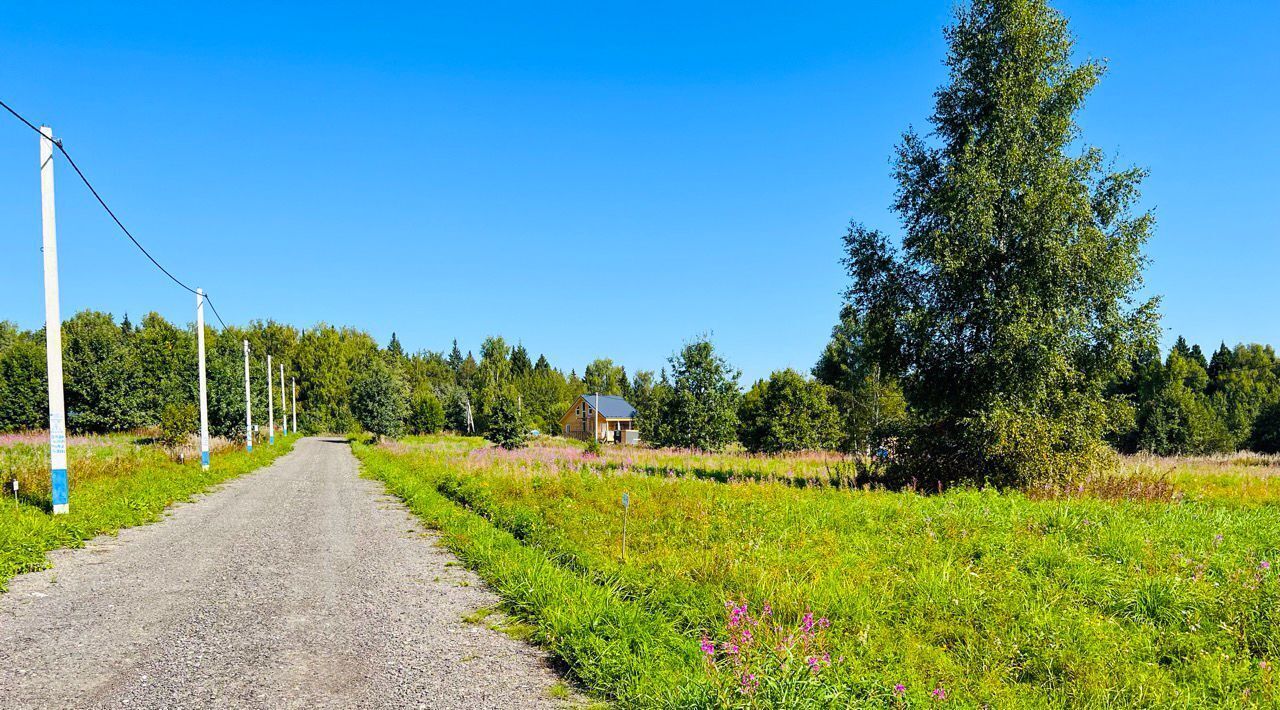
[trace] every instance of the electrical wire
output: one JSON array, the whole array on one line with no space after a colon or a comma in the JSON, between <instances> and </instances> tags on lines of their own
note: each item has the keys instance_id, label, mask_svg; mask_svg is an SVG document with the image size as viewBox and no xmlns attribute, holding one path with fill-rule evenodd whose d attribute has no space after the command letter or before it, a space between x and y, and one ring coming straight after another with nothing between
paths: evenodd
<instances>
[{"instance_id":1,"label":"electrical wire","mask_svg":"<svg viewBox=\"0 0 1280 710\"><path fill-rule=\"evenodd\" d=\"M107 204L76 163L64 146L62 140L46 136L43 131L12 108L1 99L0 105L11 114L43 138L48 138L58 149L78 176L101 206L133 244L152 264L177 285L194 295L199 295L197 291L175 276L155 259L132 234ZM203 298L208 302L219 322L226 329L226 325L206 292Z\"/></svg>"}]
</instances>

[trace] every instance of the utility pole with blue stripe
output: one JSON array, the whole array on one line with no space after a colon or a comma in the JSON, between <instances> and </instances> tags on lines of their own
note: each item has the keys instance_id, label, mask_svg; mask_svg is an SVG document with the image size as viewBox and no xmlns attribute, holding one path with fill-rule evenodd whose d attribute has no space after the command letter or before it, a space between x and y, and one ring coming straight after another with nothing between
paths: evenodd
<instances>
[{"instance_id":1,"label":"utility pole with blue stripe","mask_svg":"<svg viewBox=\"0 0 1280 710\"><path fill-rule=\"evenodd\" d=\"M252 424L250 382L249 347L247 339L243 340L246 411L246 452L252 452L252 443L253 439Z\"/></svg>"},{"instance_id":2,"label":"utility pole with blue stripe","mask_svg":"<svg viewBox=\"0 0 1280 710\"><path fill-rule=\"evenodd\" d=\"M268 393L269 431L269 438L268 443L274 445L274 433L275 427L273 401L273 387L271 382L272 376L272 357L268 352L267 359L267 373L266 382Z\"/></svg>"},{"instance_id":3,"label":"utility pole with blue stripe","mask_svg":"<svg viewBox=\"0 0 1280 710\"><path fill-rule=\"evenodd\" d=\"M282 362L279 366L281 392L282 398L282 432L286 437L289 431L288 418L288 404L284 384L284 377L283 366Z\"/></svg>"},{"instance_id":4,"label":"utility pole with blue stripe","mask_svg":"<svg viewBox=\"0 0 1280 710\"><path fill-rule=\"evenodd\" d=\"M200 422L200 453L202 469L208 470L210 462L208 423L207 392L204 321L204 294L202 288L196 288L196 304L197 328Z\"/></svg>"},{"instance_id":5,"label":"utility pole with blue stripe","mask_svg":"<svg viewBox=\"0 0 1280 710\"><path fill-rule=\"evenodd\" d=\"M65 514L69 512L66 423L63 378L61 332L54 190L52 129L48 126L40 126L40 156L43 256L45 297L46 350L49 412L51 490L52 513Z\"/></svg>"}]
</instances>

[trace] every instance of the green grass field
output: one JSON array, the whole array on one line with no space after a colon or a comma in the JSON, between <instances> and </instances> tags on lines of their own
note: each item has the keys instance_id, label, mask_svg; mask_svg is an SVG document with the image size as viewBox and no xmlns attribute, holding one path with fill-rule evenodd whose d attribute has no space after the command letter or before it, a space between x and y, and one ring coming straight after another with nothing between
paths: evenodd
<instances>
[{"instance_id":1,"label":"green grass field","mask_svg":"<svg viewBox=\"0 0 1280 710\"><path fill-rule=\"evenodd\" d=\"M263 466L291 450L295 437L278 438L274 446L258 445L251 454L227 444L214 449L209 472L200 470L198 456L188 456L183 465L171 460L160 448L138 443L136 436L123 434L91 437L74 437L68 442L70 514L55 516L50 513L47 441L42 435L12 434L0 436L0 475L6 494L0 501L0 592L12 576L47 567L45 553L56 548L82 546L84 541L101 534L112 534L120 529L157 520L165 507L226 480ZM9 484L15 476L20 484L16 501Z\"/></svg>"},{"instance_id":2,"label":"green grass field","mask_svg":"<svg viewBox=\"0 0 1280 710\"><path fill-rule=\"evenodd\" d=\"M740 475L721 481L705 470L785 471L817 466L812 457L700 461L689 453L616 450L596 459L575 446L545 443L515 453L486 448L481 440L433 437L376 447L355 445L368 473L383 480L496 588L511 611L536 627L534 638L555 652L590 691L626 706L924 706L943 703L965 707L1275 707L1280 700L1273 663L1280 662L1280 580L1271 565L1280 560L1280 509L1275 506L1277 462L1127 460L1125 475L1162 477L1175 491L1168 499L1107 500L1088 495L1052 498L965 488L929 495L805 485ZM628 494L626 561L622 551L623 493Z\"/></svg>"}]
</instances>

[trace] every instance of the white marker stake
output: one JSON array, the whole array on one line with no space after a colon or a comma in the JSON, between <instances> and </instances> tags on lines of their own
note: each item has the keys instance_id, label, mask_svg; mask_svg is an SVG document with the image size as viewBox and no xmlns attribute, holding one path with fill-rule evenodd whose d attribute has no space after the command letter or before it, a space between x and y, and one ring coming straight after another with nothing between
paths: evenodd
<instances>
[{"instance_id":1,"label":"white marker stake","mask_svg":"<svg viewBox=\"0 0 1280 710\"><path fill-rule=\"evenodd\" d=\"M274 444L274 432L275 428L273 402L273 388L271 382L272 369L271 364L271 355L267 354L267 378L266 380L268 392L269 430L269 444Z\"/></svg>"},{"instance_id":2,"label":"white marker stake","mask_svg":"<svg viewBox=\"0 0 1280 710\"><path fill-rule=\"evenodd\" d=\"M245 386L246 412L246 451L252 452L252 422L251 407L250 384L249 347L247 340L243 340L244 358Z\"/></svg>"},{"instance_id":3,"label":"white marker stake","mask_svg":"<svg viewBox=\"0 0 1280 710\"><path fill-rule=\"evenodd\" d=\"M286 437L289 433L288 416L288 408L284 384L283 364L279 365L281 393L282 397L282 432Z\"/></svg>"},{"instance_id":4,"label":"white marker stake","mask_svg":"<svg viewBox=\"0 0 1280 710\"><path fill-rule=\"evenodd\" d=\"M622 496L622 503L624 510L624 516L622 538L622 558L623 564L626 564L626 550L627 524L630 502L629 494L625 491Z\"/></svg>"},{"instance_id":5,"label":"white marker stake","mask_svg":"<svg viewBox=\"0 0 1280 710\"><path fill-rule=\"evenodd\" d=\"M51 488L51 501L54 514L65 514L69 512L66 445L66 432L57 257L54 189L52 129L42 125L39 151L41 179L43 257L44 274L47 374L48 387Z\"/></svg>"},{"instance_id":6,"label":"white marker stake","mask_svg":"<svg viewBox=\"0 0 1280 710\"><path fill-rule=\"evenodd\" d=\"M201 288L196 288L196 296L199 389L200 407L200 452L202 469L208 470L210 462L208 424L207 392L206 373L204 321L204 294Z\"/></svg>"},{"instance_id":7,"label":"white marker stake","mask_svg":"<svg viewBox=\"0 0 1280 710\"><path fill-rule=\"evenodd\" d=\"M291 391L292 399L291 407L292 417L292 428L296 435L297 431L296 408L296 378L291 378Z\"/></svg>"}]
</instances>

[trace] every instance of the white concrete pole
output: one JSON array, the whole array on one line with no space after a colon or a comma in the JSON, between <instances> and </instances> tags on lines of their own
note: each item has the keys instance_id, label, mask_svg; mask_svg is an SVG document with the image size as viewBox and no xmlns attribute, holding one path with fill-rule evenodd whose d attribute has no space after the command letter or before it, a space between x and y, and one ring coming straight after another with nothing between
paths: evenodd
<instances>
[{"instance_id":1,"label":"white concrete pole","mask_svg":"<svg viewBox=\"0 0 1280 710\"><path fill-rule=\"evenodd\" d=\"M244 360L245 388L246 410L246 451L252 452L252 425L250 379L249 352L249 345L247 340L243 340Z\"/></svg>"},{"instance_id":2,"label":"white concrete pole","mask_svg":"<svg viewBox=\"0 0 1280 710\"><path fill-rule=\"evenodd\" d=\"M272 376L272 358L270 354L267 355L267 376L266 381L268 393L269 431L269 444L274 444L274 431L275 427L273 403L273 387L271 382Z\"/></svg>"},{"instance_id":3,"label":"white concrete pole","mask_svg":"<svg viewBox=\"0 0 1280 710\"><path fill-rule=\"evenodd\" d=\"M288 407L286 394L284 384L284 379L283 364L279 364L279 372L282 402L282 433L287 436L289 432L288 417Z\"/></svg>"},{"instance_id":4,"label":"white concrete pole","mask_svg":"<svg viewBox=\"0 0 1280 710\"><path fill-rule=\"evenodd\" d=\"M202 289L196 288L198 361L200 412L200 452L202 469L208 470L210 462L208 424L207 391L205 349L204 318L204 295Z\"/></svg>"},{"instance_id":5,"label":"white concrete pole","mask_svg":"<svg viewBox=\"0 0 1280 710\"><path fill-rule=\"evenodd\" d=\"M67 469L65 407L64 396L55 213L52 129L42 125L39 151L41 182L43 258L44 275L47 374L48 386L51 490L51 502L54 515L69 513L69 499Z\"/></svg>"},{"instance_id":6,"label":"white concrete pole","mask_svg":"<svg viewBox=\"0 0 1280 710\"><path fill-rule=\"evenodd\" d=\"M291 378L291 390L292 400L291 404L292 420L292 430L297 434L296 403L296 378Z\"/></svg>"}]
</instances>

